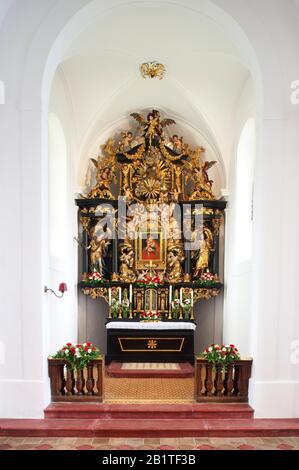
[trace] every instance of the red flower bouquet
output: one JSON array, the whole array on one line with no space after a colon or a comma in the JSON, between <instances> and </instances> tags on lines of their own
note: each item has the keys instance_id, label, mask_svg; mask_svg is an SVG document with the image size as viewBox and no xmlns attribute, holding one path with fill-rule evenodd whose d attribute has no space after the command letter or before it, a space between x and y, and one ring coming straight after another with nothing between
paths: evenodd
<instances>
[{"instance_id":1,"label":"red flower bouquet","mask_svg":"<svg viewBox=\"0 0 299 470\"><path fill-rule=\"evenodd\" d=\"M100 355L100 351L92 343L88 342L87 343L79 344L68 343L59 350L52 358L57 359L64 359L68 361L70 365L73 370L78 370L82 369L91 361L98 358Z\"/></svg>"},{"instance_id":2,"label":"red flower bouquet","mask_svg":"<svg viewBox=\"0 0 299 470\"><path fill-rule=\"evenodd\" d=\"M229 364L233 364L237 360L241 359L238 349L233 344L227 345L212 344L206 348L200 357L204 359L207 359L209 363L213 364L215 366L221 364L225 368Z\"/></svg>"},{"instance_id":3,"label":"red flower bouquet","mask_svg":"<svg viewBox=\"0 0 299 470\"><path fill-rule=\"evenodd\" d=\"M159 276L149 276L145 275L143 279L137 281L136 284L137 286L144 287L154 288L157 287L162 284L162 281Z\"/></svg>"},{"instance_id":4,"label":"red flower bouquet","mask_svg":"<svg viewBox=\"0 0 299 470\"><path fill-rule=\"evenodd\" d=\"M101 285L105 283L106 281L106 280L103 275L98 272L93 272L86 275L84 275L84 277L82 281L85 284L95 286Z\"/></svg>"},{"instance_id":5,"label":"red flower bouquet","mask_svg":"<svg viewBox=\"0 0 299 470\"><path fill-rule=\"evenodd\" d=\"M140 321L160 321L160 316L158 312L156 311L144 311L139 314Z\"/></svg>"}]
</instances>

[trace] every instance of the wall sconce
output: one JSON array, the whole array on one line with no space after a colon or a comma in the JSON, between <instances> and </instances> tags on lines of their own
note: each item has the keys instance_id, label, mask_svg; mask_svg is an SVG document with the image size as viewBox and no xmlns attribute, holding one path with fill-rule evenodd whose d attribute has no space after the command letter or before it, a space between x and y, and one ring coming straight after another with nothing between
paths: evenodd
<instances>
[{"instance_id":1,"label":"wall sconce","mask_svg":"<svg viewBox=\"0 0 299 470\"><path fill-rule=\"evenodd\" d=\"M47 286L44 287L44 291L45 293L50 292L56 296L58 298L62 298L64 294L67 290L67 284L65 283L60 283L59 287L59 291L61 294L62 295L57 295L54 290L47 288Z\"/></svg>"}]
</instances>

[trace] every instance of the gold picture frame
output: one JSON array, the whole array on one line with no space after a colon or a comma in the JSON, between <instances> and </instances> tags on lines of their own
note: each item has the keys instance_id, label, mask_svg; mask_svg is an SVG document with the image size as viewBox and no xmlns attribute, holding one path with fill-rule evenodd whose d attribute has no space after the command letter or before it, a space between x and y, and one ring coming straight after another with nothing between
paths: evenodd
<instances>
[{"instance_id":1,"label":"gold picture frame","mask_svg":"<svg viewBox=\"0 0 299 470\"><path fill-rule=\"evenodd\" d=\"M150 268L157 269L166 269L166 241L162 231L139 231L136 238L135 252L136 254L136 269L146 269Z\"/></svg>"}]
</instances>

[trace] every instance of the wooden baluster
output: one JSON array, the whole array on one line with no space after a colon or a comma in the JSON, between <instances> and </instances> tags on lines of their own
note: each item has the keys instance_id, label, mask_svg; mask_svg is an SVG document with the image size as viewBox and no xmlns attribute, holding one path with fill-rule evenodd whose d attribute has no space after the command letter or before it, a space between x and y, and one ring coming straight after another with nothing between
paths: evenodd
<instances>
[{"instance_id":1,"label":"wooden baluster","mask_svg":"<svg viewBox=\"0 0 299 470\"><path fill-rule=\"evenodd\" d=\"M67 396L71 396L75 394L74 389L75 385L74 372L68 364L67 366L67 370L66 389L66 394Z\"/></svg>"},{"instance_id":2,"label":"wooden baluster","mask_svg":"<svg viewBox=\"0 0 299 470\"><path fill-rule=\"evenodd\" d=\"M214 386L213 379L212 374L213 376L213 365L211 364L207 364L206 367L206 371L205 386L206 392L205 392L207 396L213 396L213 390Z\"/></svg>"},{"instance_id":3,"label":"wooden baluster","mask_svg":"<svg viewBox=\"0 0 299 470\"><path fill-rule=\"evenodd\" d=\"M198 361L196 361L196 363L195 368L196 366L195 373L195 400L198 401L202 395L202 391L203 385L202 376L203 364Z\"/></svg>"},{"instance_id":4,"label":"wooden baluster","mask_svg":"<svg viewBox=\"0 0 299 470\"><path fill-rule=\"evenodd\" d=\"M84 378L83 371L82 369L78 370L77 371L76 376L77 374L76 381L76 387L77 391L76 395L78 396L82 396L84 393L84 388L85 382Z\"/></svg>"},{"instance_id":5,"label":"wooden baluster","mask_svg":"<svg viewBox=\"0 0 299 470\"><path fill-rule=\"evenodd\" d=\"M238 377L238 385L237 383L238 391L238 395L244 400L248 400L248 395L249 381L251 374L251 369L252 363L249 361L245 361L235 366L239 368Z\"/></svg>"},{"instance_id":6,"label":"wooden baluster","mask_svg":"<svg viewBox=\"0 0 299 470\"><path fill-rule=\"evenodd\" d=\"M50 380L51 393L51 397L52 401L56 396L59 396L59 390L60 392L59 385L59 370L57 362L53 360L49 360L48 367L49 376Z\"/></svg>"},{"instance_id":7,"label":"wooden baluster","mask_svg":"<svg viewBox=\"0 0 299 470\"><path fill-rule=\"evenodd\" d=\"M220 364L219 363L216 367L215 386L216 397L217 396L219 397L222 396L223 386L223 366Z\"/></svg>"},{"instance_id":8,"label":"wooden baluster","mask_svg":"<svg viewBox=\"0 0 299 470\"><path fill-rule=\"evenodd\" d=\"M64 373L65 369L65 364L61 364L58 366L59 370L59 394L60 396L64 396L65 394L65 388L66 382Z\"/></svg>"},{"instance_id":9,"label":"wooden baluster","mask_svg":"<svg viewBox=\"0 0 299 470\"><path fill-rule=\"evenodd\" d=\"M234 377L233 382L234 386L233 395L237 396L239 395L240 377L240 371L241 365L239 364L235 364L234 371Z\"/></svg>"},{"instance_id":10,"label":"wooden baluster","mask_svg":"<svg viewBox=\"0 0 299 470\"><path fill-rule=\"evenodd\" d=\"M225 372L224 389L224 395L227 396L232 396L233 392L234 385L233 378L233 372L234 368L232 364L229 364L227 367L226 374Z\"/></svg>"},{"instance_id":11,"label":"wooden baluster","mask_svg":"<svg viewBox=\"0 0 299 470\"><path fill-rule=\"evenodd\" d=\"M103 397L103 364L102 360L98 360L100 361L97 361L97 393L96 395L100 397L102 401Z\"/></svg>"},{"instance_id":12,"label":"wooden baluster","mask_svg":"<svg viewBox=\"0 0 299 470\"><path fill-rule=\"evenodd\" d=\"M87 365L87 382L86 380L87 395L91 396L92 395L94 394L94 389L95 381L93 377L93 363L91 363Z\"/></svg>"}]
</instances>

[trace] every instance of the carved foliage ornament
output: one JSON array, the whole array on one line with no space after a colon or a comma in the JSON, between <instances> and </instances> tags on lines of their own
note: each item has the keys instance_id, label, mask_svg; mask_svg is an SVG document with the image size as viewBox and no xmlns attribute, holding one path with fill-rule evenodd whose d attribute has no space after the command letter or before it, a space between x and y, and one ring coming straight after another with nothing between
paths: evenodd
<instances>
[{"instance_id":1,"label":"carved foliage ornament","mask_svg":"<svg viewBox=\"0 0 299 470\"><path fill-rule=\"evenodd\" d=\"M161 81L164 77L166 72L166 69L164 65L155 61L150 62L144 63L140 65L140 70L141 74L144 79L149 78L157 78Z\"/></svg>"}]
</instances>

